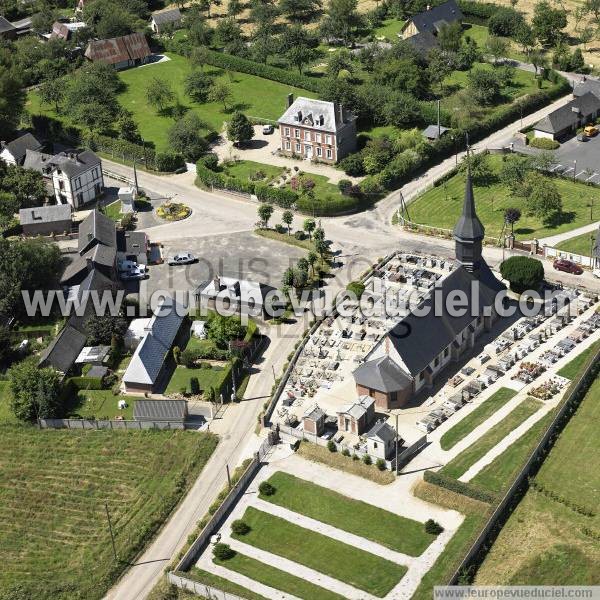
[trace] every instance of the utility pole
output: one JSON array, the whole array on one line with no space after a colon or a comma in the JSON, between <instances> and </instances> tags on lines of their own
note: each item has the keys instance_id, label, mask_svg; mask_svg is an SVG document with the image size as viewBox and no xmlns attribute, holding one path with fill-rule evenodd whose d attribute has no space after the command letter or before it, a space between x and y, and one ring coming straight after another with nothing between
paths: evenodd
<instances>
[{"instance_id":1,"label":"utility pole","mask_svg":"<svg viewBox=\"0 0 600 600\"><path fill-rule=\"evenodd\" d=\"M274 384L276 381L276 376L274 368L274 365L272 365L272 372L274 380Z\"/></svg>"},{"instance_id":2,"label":"utility pole","mask_svg":"<svg viewBox=\"0 0 600 600\"><path fill-rule=\"evenodd\" d=\"M438 139L442 138L441 137L441 133L440 114L440 101L438 98L437 103L437 121L438 135Z\"/></svg>"},{"instance_id":3,"label":"utility pole","mask_svg":"<svg viewBox=\"0 0 600 600\"><path fill-rule=\"evenodd\" d=\"M139 191L138 184L137 172L136 165L136 160L134 156L133 162L134 182L134 187L136 197Z\"/></svg>"},{"instance_id":4,"label":"utility pole","mask_svg":"<svg viewBox=\"0 0 600 600\"><path fill-rule=\"evenodd\" d=\"M399 440L398 429L398 414L396 414L395 417L396 436L395 443L395 455L396 471L396 475L400 474L399 473L398 454L399 450L398 445Z\"/></svg>"},{"instance_id":5,"label":"utility pole","mask_svg":"<svg viewBox=\"0 0 600 600\"><path fill-rule=\"evenodd\" d=\"M573 181L577 180L576 179L577 167L577 160L574 160L574 164Z\"/></svg>"},{"instance_id":6,"label":"utility pole","mask_svg":"<svg viewBox=\"0 0 600 600\"><path fill-rule=\"evenodd\" d=\"M226 464L226 470L228 482L228 486L230 490L232 486L231 481L229 466L230 465Z\"/></svg>"},{"instance_id":7,"label":"utility pole","mask_svg":"<svg viewBox=\"0 0 600 600\"><path fill-rule=\"evenodd\" d=\"M118 558L116 550L115 542L114 537L111 520L107 502L105 502L105 508L111 539L112 546L115 562L118 562Z\"/></svg>"}]
</instances>

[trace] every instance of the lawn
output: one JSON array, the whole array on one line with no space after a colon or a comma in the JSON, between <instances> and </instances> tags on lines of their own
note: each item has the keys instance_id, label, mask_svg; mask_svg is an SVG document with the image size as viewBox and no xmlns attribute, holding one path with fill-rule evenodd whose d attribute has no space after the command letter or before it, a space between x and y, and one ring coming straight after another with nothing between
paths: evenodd
<instances>
[{"instance_id":1,"label":"lawn","mask_svg":"<svg viewBox=\"0 0 600 600\"><path fill-rule=\"evenodd\" d=\"M183 575L188 578L218 589L224 592L233 594L247 600L266 600L268 599L246 588L217 575L194 566L189 572Z\"/></svg>"},{"instance_id":2,"label":"lawn","mask_svg":"<svg viewBox=\"0 0 600 600\"><path fill-rule=\"evenodd\" d=\"M200 388L201 392L213 386L217 391L221 386L228 372L227 368L216 366L209 368L188 368L182 365L177 365L166 388L165 393L167 395L181 393L184 387L187 393L191 393L190 386L190 379L194 377L198 378Z\"/></svg>"},{"instance_id":3,"label":"lawn","mask_svg":"<svg viewBox=\"0 0 600 600\"><path fill-rule=\"evenodd\" d=\"M580 370L594 352L598 350L600 342L596 342L578 355L569 362L557 372L558 375L572 380L576 377Z\"/></svg>"},{"instance_id":4,"label":"lawn","mask_svg":"<svg viewBox=\"0 0 600 600\"><path fill-rule=\"evenodd\" d=\"M373 35L376 37L386 37L391 43L395 42L398 38L398 33L400 32L406 21L390 18L384 20L380 26L373 30Z\"/></svg>"},{"instance_id":5,"label":"lawn","mask_svg":"<svg viewBox=\"0 0 600 600\"><path fill-rule=\"evenodd\" d=\"M586 233L572 238L558 244L556 247L563 251L586 256L591 256L596 237L596 232Z\"/></svg>"},{"instance_id":6,"label":"lawn","mask_svg":"<svg viewBox=\"0 0 600 600\"><path fill-rule=\"evenodd\" d=\"M406 573L407 568L377 556L323 535L298 526L284 519L260 511L248 506L242 518L251 528L250 532L242 536L232 534L236 539L303 565L379 597L387 595Z\"/></svg>"},{"instance_id":7,"label":"lawn","mask_svg":"<svg viewBox=\"0 0 600 600\"><path fill-rule=\"evenodd\" d=\"M590 194L600 202L600 189L567 179L557 177L553 180L556 184L563 200L564 217L562 222L555 226L544 225L538 218L526 215L523 198L513 198L506 187L497 181L487 186L474 186L477 213L486 228L486 236L497 237L501 234L504 221L505 208L514 207L522 209L522 217L515 226L515 236L519 239L541 238L571 230L589 223L589 203ZM445 184L441 184L428 190L409 205L408 209L411 221L445 229L452 229L461 214L465 189L465 175L460 173L450 178ZM499 173L503 157L493 154L489 158L489 163L495 173Z\"/></svg>"},{"instance_id":8,"label":"lawn","mask_svg":"<svg viewBox=\"0 0 600 600\"><path fill-rule=\"evenodd\" d=\"M464 29L464 35L469 37L475 41L480 49L484 48L486 42L490 35L487 26L474 24L467 24L468 28Z\"/></svg>"},{"instance_id":9,"label":"lawn","mask_svg":"<svg viewBox=\"0 0 600 600\"><path fill-rule=\"evenodd\" d=\"M241 160L226 164L223 167L223 172L228 175L246 181L248 180L258 172L263 172L266 178L262 180L266 183L278 177L284 169L281 167L259 163L247 160Z\"/></svg>"},{"instance_id":10,"label":"lawn","mask_svg":"<svg viewBox=\"0 0 600 600\"><path fill-rule=\"evenodd\" d=\"M217 436L188 432L147 431L139 432L42 430L33 427L4 425L0 429L0 588L8 596L13 597L60 600L77 598L100 599L143 548L173 509L190 483L195 480L216 446ZM105 510L105 501L109 507L119 562L114 562Z\"/></svg>"},{"instance_id":11,"label":"lawn","mask_svg":"<svg viewBox=\"0 0 600 600\"><path fill-rule=\"evenodd\" d=\"M18 422L14 414L10 405L11 399L10 385L9 381L0 381L0 425L9 424L17 424Z\"/></svg>"},{"instance_id":12,"label":"lawn","mask_svg":"<svg viewBox=\"0 0 600 600\"><path fill-rule=\"evenodd\" d=\"M477 574L475 583L483 585L522 585L526 584L545 585L600 585L600 545L594 536L600 532L600 515L598 511L598 490L600 486L600 441L597 430L600 417L600 378L597 378L583 400L580 406L560 435L535 479L556 496L594 510L596 514L592 517L580 514L558 500L531 489L517 507L500 533Z\"/></svg>"},{"instance_id":13,"label":"lawn","mask_svg":"<svg viewBox=\"0 0 600 600\"><path fill-rule=\"evenodd\" d=\"M325 589L306 580L245 555L237 552L234 557L225 561L214 560L215 563L233 571L237 572L265 585L305 600L312 600L316 598L320 600L344 600L343 596Z\"/></svg>"},{"instance_id":14,"label":"lawn","mask_svg":"<svg viewBox=\"0 0 600 600\"><path fill-rule=\"evenodd\" d=\"M413 556L420 556L436 537L425 532L423 523L405 518L367 503L353 499L305 480L283 472L277 472L268 480L276 489L275 495L259 497L265 500L306 516L383 545L393 550Z\"/></svg>"},{"instance_id":15,"label":"lawn","mask_svg":"<svg viewBox=\"0 0 600 600\"><path fill-rule=\"evenodd\" d=\"M472 412L443 434L440 440L440 444L443 450L449 450L477 427L484 422L511 399L516 395L516 391L508 388L501 388L482 403Z\"/></svg>"},{"instance_id":16,"label":"lawn","mask_svg":"<svg viewBox=\"0 0 600 600\"><path fill-rule=\"evenodd\" d=\"M121 207L122 209L122 204L120 200L118 200L108 205L103 208L103 213L108 217L114 221L119 221L122 216Z\"/></svg>"},{"instance_id":17,"label":"lawn","mask_svg":"<svg viewBox=\"0 0 600 600\"><path fill-rule=\"evenodd\" d=\"M511 432L533 414L542 406L541 402L531 398L526 398L503 420L497 424L470 446L444 466L441 471L446 475L457 478L461 476L474 464L484 456Z\"/></svg>"},{"instance_id":18,"label":"lawn","mask_svg":"<svg viewBox=\"0 0 600 600\"><path fill-rule=\"evenodd\" d=\"M105 417L112 419L118 416L129 420L133 419L133 407L136 400L141 399L127 396L114 395L111 390L82 390L77 394L77 398L73 406L70 411L70 416L75 417L100 419ZM124 409L120 410L117 403L122 399L126 400L128 406Z\"/></svg>"}]
</instances>

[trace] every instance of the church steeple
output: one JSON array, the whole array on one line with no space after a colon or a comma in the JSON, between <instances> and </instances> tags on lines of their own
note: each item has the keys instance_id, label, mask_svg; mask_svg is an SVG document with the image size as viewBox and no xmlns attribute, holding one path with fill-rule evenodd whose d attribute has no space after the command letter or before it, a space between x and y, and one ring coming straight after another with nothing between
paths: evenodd
<instances>
[{"instance_id":1,"label":"church steeple","mask_svg":"<svg viewBox=\"0 0 600 600\"><path fill-rule=\"evenodd\" d=\"M472 185L470 166L468 161L465 195L462 214L455 227L453 233L455 241L455 252L457 261L466 269L471 272L477 273L482 259L482 242L485 234L485 230L483 225L477 216L475 208L475 203Z\"/></svg>"}]
</instances>

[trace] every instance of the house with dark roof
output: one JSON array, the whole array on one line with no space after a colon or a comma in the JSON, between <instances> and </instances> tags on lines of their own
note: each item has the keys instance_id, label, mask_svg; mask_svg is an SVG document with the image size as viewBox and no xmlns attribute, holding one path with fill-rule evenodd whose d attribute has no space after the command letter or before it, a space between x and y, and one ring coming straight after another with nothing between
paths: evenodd
<instances>
[{"instance_id":1,"label":"house with dark roof","mask_svg":"<svg viewBox=\"0 0 600 600\"><path fill-rule=\"evenodd\" d=\"M187 400L153 400L145 399L135 401L133 415L135 421L163 423L168 422L179 423L183 424L188 416Z\"/></svg>"},{"instance_id":2,"label":"house with dark roof","mask_svg":"<svg viewBox=\"0 0 600 600\"><path fill-rule=\"evenodd\" d=\"M38 207L19 209L19 219L23 232L24 236L51 235L56 235L66 233L70 233L72 226L72 208L68 205L54 205Z\"/></svg>"},{"instance_id":3,"label":"house with dark roof","mask_svg":"<svg viewBox=\"0 0 600 600\"><path fill-rule=\"evenodd\" d=\"M600 98L600 81L596 79L591 79L586 77L584 81L576 84L573 89L573 96L578 97L582 96L589 92L593 93L595 95Z\"/></svg>"},{"instance_id":4,"label":"house with dark roof","mask_svg":"<svg viewBox=\"0 0 600 600\"><path fill-rule=\"evenodd\" d=\"M8 143L2 142L0 144L0 157L6 164L23 166L27 151L40 151L43 145L30 133L25 133Z\"/></svg>"},{"instance_id":5,"label":"house with dark roof","mask_svg":"<svg viewBox=\"0 0 600 600\"><path fill-rule=\"evenodd\" d=\"M356 117L337 103L301 97L294 100L293 94L288 94L287 108L278 121L281 140L280 152L287 156L297 156L310 160L314 159L322 162L331 163L337 162L356 149Z\"/></svg>"},{"instance_id":6,"label":"house with dark roof","mask_svg":"<svg viewBox=\"0 0 600 600\"><path fill-rule=\"evenodd\" d=\"M58 21L53 23L52 30L50 35L50 39L61 39L66 41L70 40L73 36L78 30L83 29L87 26L85 22L62 22Z\"/></svg>"},{"instance_id":7,"label":"house with dark roof","mask_svg":"<svg viewBox=\"0 0 600 600\"><path fill-rule=\"evenodd\" d=\"M51 173L54 191L57 202L62 204L67 203L77 209L88 203L96 200L104 193L104 183L101 159L93 152L89 150L79 151L62 152L53 156L45 165L47 172Z\"/></svg>"},{"instance_id":8,"label":"house with dark roof","mask_svg":"<svg viewBox=\"0 0 600 600\"><path fill-rule=\"evenodd\" d=\"M419 306L419 315L411 311L398 322L375 346L353 373L358 394L369 393L376 401L376 408L393 409L405 406L419 391L432 387L435 379L450 363L458 361L461 356L475 345L476 338L490 328L498 317L495 308L496 295L504 290L504 286L492 273L482 256L482 246L485 230L476 213L470 171L467 175L465 195L462 213L454 229L456 266L449 275L439 279ZM458 292L462 293L466 304L463 311L449 310L453 305L445 300Z\"/></svg>"},{"instance_id":9,"label":"house with dark roof","mask_svg":"<svg viewBox=\"0 0 600 600\"><path fill-rule=\"evenodd\" d=\"M418 41L415 46L415 48L425 53L433 48L438 47L437 36L442 28L456 22L462 23L464 17L455 0L450 0L434 7L428 6L426 10L413 16L406 21L398 35L411 43L411 38L415 37L419 37Z\"/></svg>"},{"instance_id":10,"label":"house with dark roof","mask_svg":"<svg viewBox=\"0 0 600 600\"><path fill-rule=\"evenodd\" d=\"M144 336L139 343L127 368L123 377L123 383L127 392L144 393L158 391L166 381L166 375L173 366L171 351L174 345L184 346L186 339L189 334L189 327L184 326L187 321L184 308L171 298L165 298L157 308L145 329Z\"/></svg>"},{"instance_id":11,"label":"house with dark roof","mask_svg":"<svg viewBox=\"0 0 600 600\"><path fill-rule=\"evenodd\" d=\"M9 21L5 17L0 15L0 39L4 39L11 40L16 39L18 32L17 28Z\"/></svg>"},{"instance_id":12,"label":"house with dark roof","mask_svg":"<svg viewBox=\"0 0 600 600\"><path fill-rule=\"evenodd\" d=\"M68 322L54 339L41 354L39 365L40 368L47 367L51 367L64 374L70 370L82 350L86 346L87 335L69 323Z\"/></svg>"},{"instance_id":13,"label":"house with dark roof","mask_svg":"<svg viewBox=\"0 0 600 600\"><path fill-rule=\"evenodd\" d=\"M182 23L182 16L178 7L175 7L164 10L153 12L151 16L150 26L153 31L159 35L165 31L165 29L173 28L178 29Z\"/></svg>"},{"instance_id":14,"label":"house with dark roof","mask_svg":"<svg viewBox=\"0 0 600 600\"><path fill-rule=\"evenodd\" d=\"M120 37L100 40L94 40L90 41L85 51L85 57L92 62L101 62L111 65L117 70L123 69L144 64L148 62L152 54L145 37L142 33L134 33Z\"/></svg>"},{"instance_id":15,"label":"house with dark roof","mask_svg":"<svg viewBox=\"0 0 600 600\"><path fill-rule=\"evenodd\" d=\"M594 121L600 114L600 97L590 91L588 91L582 95L575 98L563 106L553 111L536 123L533 127L535 137L551 139L552 140L561 140L576 132L578 128L582 127Z\"/></svg>"}]
</instances>

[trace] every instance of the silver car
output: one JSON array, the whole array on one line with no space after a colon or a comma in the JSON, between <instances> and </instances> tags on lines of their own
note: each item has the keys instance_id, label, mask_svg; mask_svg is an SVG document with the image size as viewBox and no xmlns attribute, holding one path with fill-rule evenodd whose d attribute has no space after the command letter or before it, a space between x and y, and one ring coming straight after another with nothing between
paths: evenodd
<instances>
[{"instance_id":1,"label":"silver car","mask_svg":"<svg viewBox=\"0 0 600 600\"><path fill-rule=\"evenodd\" d=\"M174 266L179 265L183 265L195 263L197 259L194 255L188 252L182 252L176 254L168 259L168 264Z\"/></svg>"}]
</instances>

